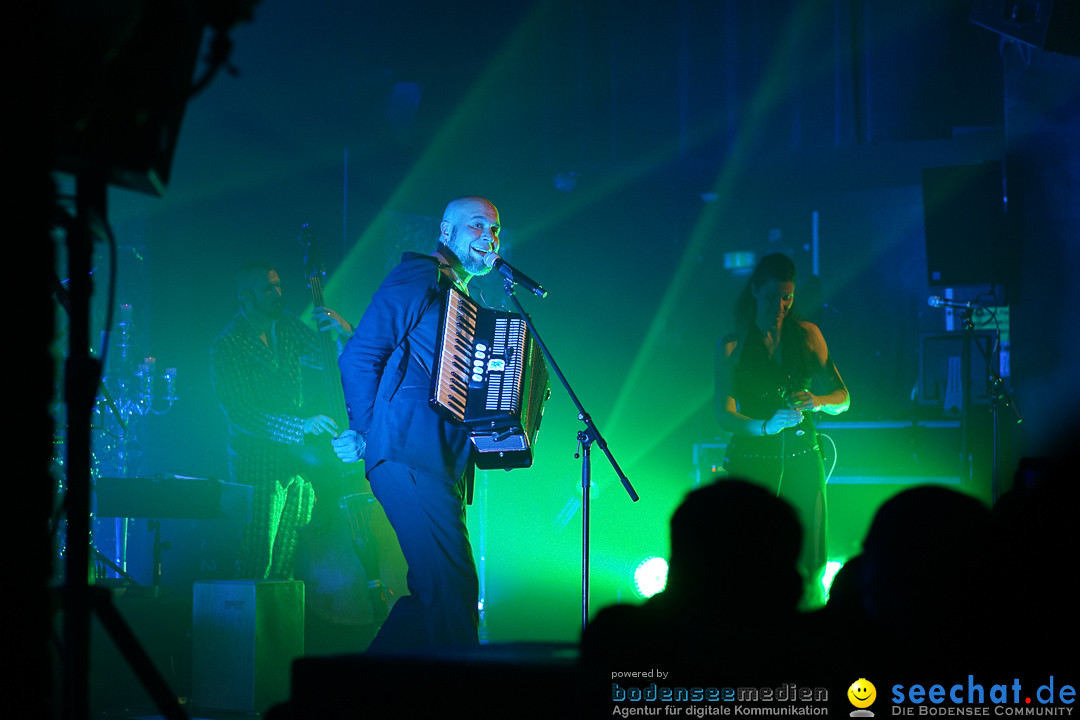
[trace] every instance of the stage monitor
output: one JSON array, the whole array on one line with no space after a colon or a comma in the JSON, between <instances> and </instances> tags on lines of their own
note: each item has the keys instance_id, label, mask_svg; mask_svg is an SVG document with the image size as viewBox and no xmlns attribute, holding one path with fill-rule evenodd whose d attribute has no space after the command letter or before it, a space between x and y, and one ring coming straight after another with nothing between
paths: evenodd
<instances>
[{"instance_id":1,"label":"stage monitor","mask_svg":"<svg viewBox=\"0 0 1080 720\"><path fill-rule=\"evenodd\" d=\"M1001 259L1007 235L1001 162L986 162L980 164L927 168L922 172L922 188L928 280L930 287L952 287L960 285L1000 284L1004 282Z\"/></svg>"}]
</instances>

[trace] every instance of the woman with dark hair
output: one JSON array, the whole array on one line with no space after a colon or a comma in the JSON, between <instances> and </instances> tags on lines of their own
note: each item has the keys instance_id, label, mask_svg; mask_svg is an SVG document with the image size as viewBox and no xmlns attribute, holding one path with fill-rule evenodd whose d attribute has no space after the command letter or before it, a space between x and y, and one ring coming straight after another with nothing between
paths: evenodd
<instances>
[{"instance_id":1,"label":"woman with dark hair","mask_svg":"<svg viewBox=\"0 0 1080 720\"><path fill-rule=\"evenodd\" d=\"M805 533L801 563L813 588L827 562L827 521L824 471L813 417L815 412L842 413L849 408L849 393L829 355L824 338L816 324L800 319L793 310L797 268L788 256L777 253L762 257L735 305L736 331L719 340L715 366L715 408L721 427L732 434L725 461L728 476L759 482L795 506Z\"/></svg>"}]
</instances>

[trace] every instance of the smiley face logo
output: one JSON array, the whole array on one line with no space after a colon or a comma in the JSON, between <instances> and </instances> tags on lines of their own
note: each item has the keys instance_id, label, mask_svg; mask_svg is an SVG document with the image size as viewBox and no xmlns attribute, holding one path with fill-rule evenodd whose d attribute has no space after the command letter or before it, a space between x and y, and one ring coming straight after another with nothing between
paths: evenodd
<instances>
[{"instance_id":1,"label":"smiley face logo","mask_svg":"<svg viewBox=\"0 0 1080 720\"><path fill-rule=\"evenodd\" d=\"M860 678L849 687L847 692L848 698L852 705L860 709L864 709L873 704L876 698L876 689L873 684L864 678Z\"/></svg>"}]
</instances>

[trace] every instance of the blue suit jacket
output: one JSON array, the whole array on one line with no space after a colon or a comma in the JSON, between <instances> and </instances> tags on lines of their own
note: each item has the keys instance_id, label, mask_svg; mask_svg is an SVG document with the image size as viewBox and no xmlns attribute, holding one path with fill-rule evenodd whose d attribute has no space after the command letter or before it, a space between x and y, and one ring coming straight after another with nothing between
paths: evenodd
<instances>
[{"instance_id":1,"label":"blue suit jacket","mask_svg":"<svg viewBox=\"0 0 1080 720\"><path fill-rule=\"evenodd\" d=\"M365 469L368 474L383 461L394 461L454 480L470 469L470 443L467 429L446 420L429 406L429 401L439 322L450 281L441 270L435 257L405 252L400 264L388 275L376 292L339 360L345 400L348 407L350 428L358 431L366 438Z\"/></svg>"}]
</instances>

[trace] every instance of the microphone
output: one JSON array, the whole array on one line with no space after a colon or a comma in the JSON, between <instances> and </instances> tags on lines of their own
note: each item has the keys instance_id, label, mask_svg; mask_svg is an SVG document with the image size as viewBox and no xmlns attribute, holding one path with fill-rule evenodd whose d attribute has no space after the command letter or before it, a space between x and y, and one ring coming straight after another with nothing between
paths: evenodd
<instances>
[{"instance_id":1,"label":"microphone","mask_svg":"<svg viewBox=\"0 0 1080 720\"><path fill-rule=\"evenodd\" d=\"M973 309L981 309L983 306L970 301L963 302L959 302L937 296L930 296L928 299L928 305L932 307L970 310Z\"/></svg>"},{"instance_id":2,"label":"microphone","mask_svg":"<svg viewBox=\"0 0 1080 720\"><path fill-rule=\"evenodd\" d=\"M513 267L505 261L495 252L491 251L484 256L484 262L488 267L499 271L512 283L520 284L538 296L542 298L546 297L547 291L535 281L531 279L526 275Z\"/></svg>"}]
</instances>

